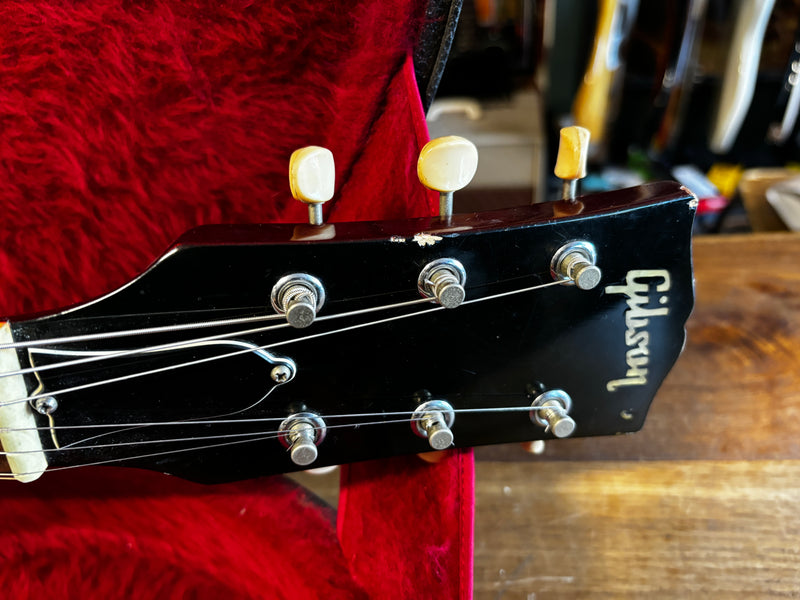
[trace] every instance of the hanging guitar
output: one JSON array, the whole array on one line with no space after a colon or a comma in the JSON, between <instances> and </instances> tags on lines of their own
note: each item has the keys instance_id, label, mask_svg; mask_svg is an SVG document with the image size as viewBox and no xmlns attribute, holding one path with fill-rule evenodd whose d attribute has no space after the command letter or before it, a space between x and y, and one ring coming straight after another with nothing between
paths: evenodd
<instances>
[{"instance_id":1,"label":"hanging guitar","mask_svg":"<svg viewBox=\"0 0 800 600\"><path fill-rule=\"evenodd\" d=\"M333 158L326 149L312 147L296 151L289 166L292 194L309 205L309 225L208 225L188 232L141 276L102 298L58 312L8 320L0 330L0 436L8 466L5 477L29 482L50 471L89 465L125 465L164 472L201 482L219 482L408 453L485 444L632 432L641 428L653 396L684 346L684 325L694 304L690 241L696 198L674 181L606 193L575 197L575 181L584 175L587 141L579 127L564 130L556 173L565 180L564 200L478 214L452 215L452 193L469 183L478 162L475 147L460 138L435 139L420 154L419 171L422 183L441 192L441 217L399 221L324 224L320 207L333 193Z\"/></svg>"}]
</instances>

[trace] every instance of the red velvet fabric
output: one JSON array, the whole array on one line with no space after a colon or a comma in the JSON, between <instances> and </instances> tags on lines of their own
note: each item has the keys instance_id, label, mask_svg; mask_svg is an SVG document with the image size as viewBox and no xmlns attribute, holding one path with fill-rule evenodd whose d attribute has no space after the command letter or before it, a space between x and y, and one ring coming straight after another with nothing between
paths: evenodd
<instances>
[{"instance_id":1,"label":"red velvet fabric","mask_svg":"<svg viewBox=\"0 0 800 600\"><path fill-rule=\"evenodd\" d=\"M408 56L424 13L424 2L408 0L322 2L62 0L0 1L0 275L0 314L13 315L85 300L121 285L152 262L183 230L203 223L305 220L305 208L290 199L286 176L291 150L312 143L332 148L337 161L336 197L325 209L329 220L422 216L435 211L436 199L416 182L415 158L427 135ZM343 488L336 530L333 512L281 477L207 488L157 474L107 468L51 472L34 484L5 483L0 494L0 585L5 597L90 598L136 597L171 598L368 598L471 597L472 457L456 452L434 467L410 457L343 468Z\"/></svg>"},{"instance_id":2,"label":"red velvet fabric","mask_svg":"<svg viewBox=\"0 0 800 600\"><path fill-rule=\"evenodd\" d=\"M357 463L343 470L339 512L339 536L352 576L372 598L444 598L464 599L472 597L473 520L474 514L474 465L471 451L453 452L433 468L416 457L405 457L379 463Z\"/></svg>"}]
</instances>

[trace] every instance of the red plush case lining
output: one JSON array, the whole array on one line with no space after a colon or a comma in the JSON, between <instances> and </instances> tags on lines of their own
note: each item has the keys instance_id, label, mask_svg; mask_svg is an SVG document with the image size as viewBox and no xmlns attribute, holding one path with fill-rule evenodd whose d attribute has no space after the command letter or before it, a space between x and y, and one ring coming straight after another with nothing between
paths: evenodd
<instances>
[{"instance_id":1,"label":"red plush case lining","mask_svg":"<svg viewBox=\"0 0 800 600\"><path fill-rule=\"evenodd\" d=\"M374 598L441 596L447 598L472 598L472 566L474 498L474 465L471 451L451 452L446 459L435 465L425 463L416 457L406 457L375 463L363 463L343 467L338 515L339 538L354 579ZM410 119L420 148L428 137L411 61L407 60L398 83L404 85L407 106L401 108Z\"/></svg>"},{"instance_id":2,"label":"red plush case lining","mask_svg":"<svg viewBox=\"0 0 800 600\"><path fill-rule=\"evenodd\" d=\"M171 240L194 225L222 222L303 221L306 208L290 200L286 176L290 152L313 143L331 147L337 160L337 196L325 210L330 221L431 215L437 200L416 182L415 157L427 136L409 55L424 12L424 3L405 0L320 3L96 0L81 3L48 0L40 2L11 1L0 4L0 269L0 313L8 315L53 308L94 297L126 282L165 250ZM435 466L413 457L359 464L343 469L337 540L333 512L281 477L208 487L141 471L105 468L52 472L33 484L4 483L0 499L0 587L8 597L309 598L470 597L473 500L472 453L453 453Z\"/></svg>"}]
</instances>

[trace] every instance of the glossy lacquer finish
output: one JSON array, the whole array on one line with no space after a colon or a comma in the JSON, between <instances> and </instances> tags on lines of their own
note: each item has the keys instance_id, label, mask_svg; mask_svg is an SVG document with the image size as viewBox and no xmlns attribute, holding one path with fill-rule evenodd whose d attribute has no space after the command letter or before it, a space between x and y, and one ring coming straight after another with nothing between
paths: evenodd
<instances>
[{"instance_id":1,"label":"glossy lacquer finish","mask_svg":"<svg viewBox=\"0 0 800 600\"><path fill-rule=\"evenodd\" d=\"M308 273L322 280L328 298L313 326L300 330L284 327L253 335L236 332L279 322L259 323L48 346L90 352L134 349L229 332L222 342L162 352L155 352L37 373L46 392L52 392L60 404L53 417L61 450L47 451L50 468L89 463L122 464L167 472L198 481L215 482L297 470L275 434L281 420L293 412L311 410L326 419L328 430L313 467L429 450L426 440L414 435L409 418L421 397L446 400L458 411L452 428L456 447L552 438L527 412L458 412L465 409L530 406L530 386L561 388L571 396L576 437L632 432L642 427L650 402L684 344L684 325L693 305L690 235L695 203L690 193L673 183L659 183L607 194L581 197L577 204L554 203L472 215L393 222L302 226L214 226L188 232L164 257L131 284L100 300L59 313L13 323L16 341L274 313L269 300L274 282L290 273ZM428 303L335 318L323 318L418 299L417 278L423 266L438 258L457 258L467 270L466 303L449 311ZM575 239L595 244L603 281L590 291L562 285L486 298L551 282L550 259L560 246ZM242 350L232 342L250 342L297 363L295 379L279 386L269 377L273 365L251 352L171 370L169 366ZM169 422L190 420L234 422L85 429L68 426ZM67 393L58 390L152 369L158 373ZM36 366L77 357L33 354ZM55 448L50 430L41 431L45 449ZM23 366L31 365L31 355L24 348L18 352ZM35 375L26 379L31 393L39 386Z\"/></svg>"}]
</instances>

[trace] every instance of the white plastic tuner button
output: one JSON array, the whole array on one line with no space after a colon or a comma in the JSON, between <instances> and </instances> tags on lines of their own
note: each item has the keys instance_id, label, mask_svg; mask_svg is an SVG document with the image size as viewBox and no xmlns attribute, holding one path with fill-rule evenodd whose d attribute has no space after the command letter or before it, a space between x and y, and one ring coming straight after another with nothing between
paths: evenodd
<instances>
[{"instance_id":1,"label":"white plastic tuner button","mask_svg":"<svg viewBox=\"0 0 800 600\"><path fill-rule=\"evenodd\" d=\"M312 225L323 225L322 205L333 197L335 186L335 165L333 156L330 150L317 146L308 146L297 150L291 155L289 167L289 177L291 193L294 198L308 205L309 209L309 220Z\"/></svg>"},{"instance_id":2,"label":"white plastic tuner button","mask_svg":"<svg viewBox=\"0 0 800 600\"><path fill-rule=\"evenodd\" d=\"M448 136L432 140L425 145L420 153L417 166L418 177L424 186L440 193L440 216L447 217L452 215L453 192L460 190L470 183L475 174L478 163L478 151L474 144L467 139L457 136Z\"/></svg>"}]
</instances>

